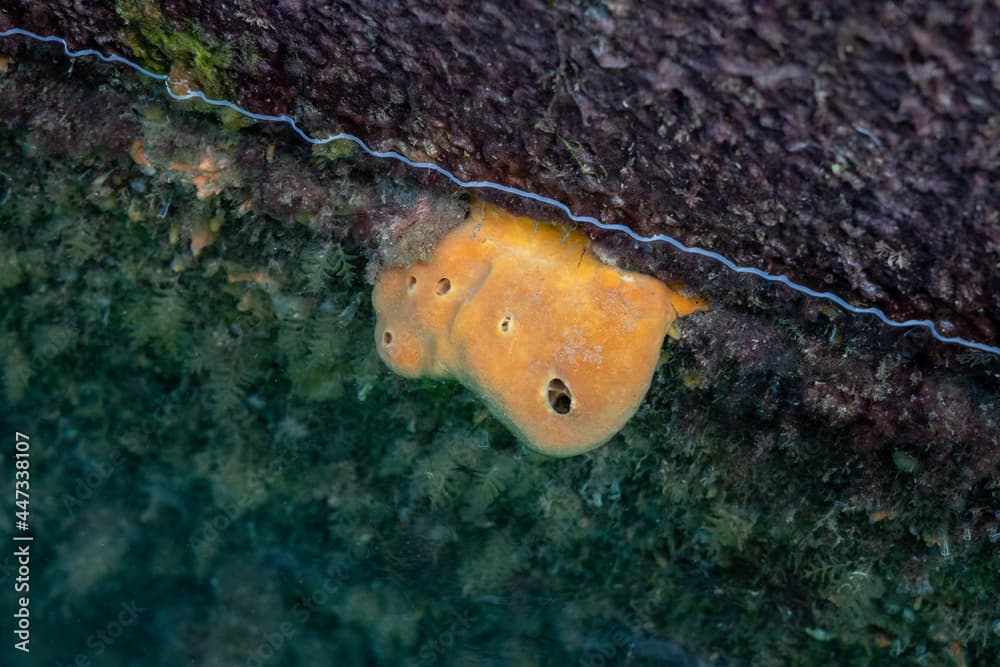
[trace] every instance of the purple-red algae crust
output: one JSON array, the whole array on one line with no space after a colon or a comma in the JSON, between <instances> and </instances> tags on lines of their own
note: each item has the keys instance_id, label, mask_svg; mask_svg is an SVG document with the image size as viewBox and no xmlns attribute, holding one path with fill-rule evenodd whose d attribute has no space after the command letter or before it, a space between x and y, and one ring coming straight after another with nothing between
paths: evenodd
<instances>
[{"instance_id":1,"label":"purple-red algae crust","mask_svg":"<svg viewBox=\"0 0 1000 667\"><path fill-rule=\"evenodd\" d=\"M424 1L399 4L364 0L341 2L166 1L155 11L138 12L136 2L48 3L44 6L1 1L0 28L16 26L66 37L74 45L130 54L152 30L141 21L159 20L175 31L189 31L220 44L238 45L239 53L219 76L240 102L256 112L294 114L321 132L333 127L357 133L374 146L437 162L463 178L493 180L557 198L577 211L648 234L663 232L816 288L831 290L858 304L878 306L897 319L930 318L941 323L944 333L996 344L1000 309L995 267L1000 259L1000 212L995 149L1000 140L991 112L1000 107L996 34L1000 33L1000 9L995 4L911 6L847 3L644 3L628 0L605 6L523 0L506 6Z\"/></svg>"}]
</instances>

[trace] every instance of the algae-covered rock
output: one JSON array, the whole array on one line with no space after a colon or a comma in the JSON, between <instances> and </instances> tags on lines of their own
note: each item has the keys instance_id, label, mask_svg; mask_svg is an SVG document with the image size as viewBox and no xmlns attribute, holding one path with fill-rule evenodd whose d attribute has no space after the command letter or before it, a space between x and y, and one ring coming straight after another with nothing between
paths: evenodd
<instances>
[{"instance_id":1,"label":"algae-covered rock","mask_svg":"<svg viewBox=\"0 0 1000 667\"><path fill-rule=\"evenodd\" d=\"M937 347L917 331L896 334L816 301L697 265L713 298L711 311L677 321L681 337L665 341L645 401L608 447L557 461L527 451L474 395L455 383L399 378L379 364L368 278L401 259L386 252L387 239L403 228L458 218L470 199L453 185L349 152L318 156L283 125L234 123L195 101L175 102L131 72L3 38L0 74L0 421L10 439L2 457L5 532L33 535L30 581L31 657L43 664L162 665L571 664L994 664L1000 654L997 586L1000 540L1000 398L992 356ZM864 185L878 168L892 186L897 154L813 173L802 200L784 186L753 211L819 211L815 237L840 254L855 222L921 186L922 218L960 219L992 186L987 182L962 200L946 187L980 168L966 165L942 181L912 168L937 135L916 99L899 108L921 123L857 121L888 150L912 154L910 180L869 200ZM811 57L828 52L831 70L862 74L883 50L901 48L908 58L887 61L890 72L939 72L910 66L919 59L946 61L935 87L963 79L966 48L938 49L991 26L992 8L973 24L956 9L957 32L931 37L920 26L939 25L949 10L938 8L895 37L837 7L809 14L734 16L731 30ZM723 45L704 73L661 66L677 118L664 137L674 149L689 119L724 112L695 94L715 71L741 105L767 118L779 92L801 80L795 68L752 69ZM870 135L836 122L853 98L826 95L830 69L817 67L809 97L824 107L814 145L768 143L795 114L688 135L693 145L741 135L780 156L879 148ZM543 175L586 167L600 187L579 190L573 203L600 202L621 170L595 167L584 140L544 124L518 141L569 152L551 162L513 162L505 145L461 160L498 155L493 174L573 190ZM627 69L612 40L580 55L575 30L608 28L606 11L596 6L557 40L550 77L561 92L552 109L615 92L571 85L579 58L597 58L612 72ZM267 29L293 8L220 14L210 2L199 22L184 21L186 3L156 6L177 32L194 36L245 24L250 37L285 34ZM24 19L79 40L133 15L20 4L0 20ZM603 253L669 281L686 275L687 263L660 249L605 238ZM747 211L717 192L754 193L764 170L737 183L720 178L662 190L666 203L697 202ZM30 530L18 529L14 490L18 433L30 436ZM311 42L311 49L382 54L378 35L410 24L374 21L351 42ZM675 47L714 33L711 22L658 24ZM404 255L430 257L443 228L431 226ZM573 16L577 6L540 3L524 16ZM0 560L0 578L11 591L19 565L10 550ZM957 257L954 272L974 287L981 265ZM843 287L847 270L819 260L814 267ZM942 295L950 293L935 260L910 266L935 276ZM909 270L891 247L883 256L897 278ZM375 76L365 86L392 100L400 94ZM615 216L632 216L645 204L639 192ZM288 111L306 97L281 95L269 102ZM732 216L704 227L706 234L732 230ZM396 118L361 108L357 123ZM740 249L777 247L776 232ZM494 11L483 28L516 20ZM786 33L790 21L820 30ZM247 99L266 99L238 87L227 90ZM248 67L235 48L231 68ZM714 9L674 9L695 17ZM731 138L732 159L747 155Z\"/></svg>"}]
</instances>

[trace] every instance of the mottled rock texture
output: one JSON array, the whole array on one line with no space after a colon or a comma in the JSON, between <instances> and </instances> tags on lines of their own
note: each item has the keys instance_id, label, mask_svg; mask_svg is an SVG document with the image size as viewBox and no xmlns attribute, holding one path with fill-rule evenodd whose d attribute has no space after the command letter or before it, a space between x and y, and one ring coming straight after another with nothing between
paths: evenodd
<instances>
[{"instance_id":1,"label":"mottled rock texture","mask_svg":"<svg viewBox=\"0 0 1000 667\"><path fill-rule=\"evenodd\" d=\"M857 304L876 305L897 318L930 317L947 333L998 344L1000 233L998 161L1000 157L1000 78L1000 11L994 3L710 2L560 2L464 3L448 0L390 3L375 0L323 3L306 0L262 3L245 0L32 3L2 0L0 28L16 26L67 37L74 47L88 46L130 55L153 65L180 59L161 32L192 34L230 49L218 80L207 83L256 111L297 114L318 130L343 129L357 133L376 146L432 159L466 179L492 179L563 200L574 210L648 234L662 232L821 289L830 289Z\"/></svg>"},{"instance_id":2,"label":"mottled rock texture","mask_svg":"<svg viewBox=\"0 0 1000 667\"><path fill-rule=\"evenodd\" d=\"M602 236L602 252L622 253L664 279L681 275L711 299L712 311L683 318L681 340L668 342L644 405L614 441L585 455L554 462L533 457L467 392L456 386L399 380L378 361L371 342L370 279L379 267L429 253L468 203L455 189L333 146L313 150L273 123L250 126L197 102L169 102L162 89L121 67L64 58L57 46L0 39L0 422L32 436L33 503L46 556L31 575L39 664L414 664L568 664L845 664L999 664L1000 360L878 323L676 254ZM530 187L648 232L666 223L641 212L670 202L674 233L759 265L778 267L778 239L802 251L788 271L861 300L839 258L849 256L902 313L918 312L901 294L922 295L961 332L986 340L996 313L931 295L931 275L989 296L996 180L985 140L995 107L995 60L980 36L996 31L995 9L967 10L949 27L940 8L901 12L888 23L844 15L739 19L739 9L681 9L672 29L644 21L621 40L630 4L587 10L552 3L483 14L513 37L499 42L452 27L460 18L389 21L377 7L361 31L358 10L300 21L233 3L202 3L203 11L150 3L22 5L0 0L0 28L16 24L131 57L257 109L291 111L318 133L341 127L458 169ZM606 136L647 136L630 113L580 116L578 104L600 110L616 89L648 92L670 120L662 140L674 175L646 185L651 167L638 159L621 209L603 209L621 175L620 155L659 155L639 140L615 153ZM672 49L674 91L642 89L635 52L658 29L657 48ZM490 115L479 100L506 71L524 88ZM95 642L129 603L143 609L113 645ZM731 71L741 43L781 76ZM504 64L514 58L546 60L558 74L547 77ZM785 61L814 65L809 91ZM585 45L606 25L616 25L596 54ZM0 558L0 584L10 585L17 563ZM768 213L783 220L757 237L755 224ZM509 126L517 141L482 149ZM900 225L870 242L877 219ZM941 220L946 232L903 235ZM330 60L319 68L303 55L310 47ZM439 84L430 69L449 70L454 86ZM878 100L910 86L907 103ZM368 67L349 86L329 82ZM413 47L409 70L390 67ZM764 176L778 194L757 199ZM947 194L919 193L917 178ZM714 144L722 118L733 134ZM815 126L794 135L792 118ZM480 156L504 155L503 169Z\"/></svg>"}]
</instances>

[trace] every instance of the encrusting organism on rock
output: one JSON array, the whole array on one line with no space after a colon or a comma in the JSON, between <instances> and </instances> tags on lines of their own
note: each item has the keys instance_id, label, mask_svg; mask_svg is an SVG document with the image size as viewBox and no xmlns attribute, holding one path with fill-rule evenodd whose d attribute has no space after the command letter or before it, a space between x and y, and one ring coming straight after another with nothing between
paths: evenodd
<instances>
[{"instance_id":1,"label":"encrusting organism on rock","mask_svg":"<svg viewBox=\"0 0 1000 667\"><path fill-rule=\"evenodd\" d=\"M672 332L675 319L707 308L703 301L681 295L655 278L604 264L591 252L587 236L555 224L512 215L501 208L476 201L467 220L442 238L429 261L381 271L372 296L377 317L375 337L380 357L396 372L406 377L455 378L483 399L494 414L532 449L553 456L570 456L593 449L610 439L636 411L650 385L665 334Z\"/></svg>"}]
</instances>

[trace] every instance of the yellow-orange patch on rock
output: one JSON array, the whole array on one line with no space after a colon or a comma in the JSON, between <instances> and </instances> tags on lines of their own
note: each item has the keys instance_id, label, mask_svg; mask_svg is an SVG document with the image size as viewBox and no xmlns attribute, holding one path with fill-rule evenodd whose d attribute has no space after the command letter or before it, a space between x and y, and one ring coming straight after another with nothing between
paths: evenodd
<instances>
[{"instance_id":1,"label":"yellow-orange patch on rock","mask_svg":"<svg viewBox=\"0 0 1000 667\"><path fill-rule=\"evenodd\" d=\"M664 337L677 318L706 308L702 301L685 297L653 277L608 266L592 254L587 236L556 225L513 215L497 207L475 202L468 220L442 239L429 262L383 271L372 295L378 319L375 335L379 355L393 370L407 377L425 376L457 379L480 396L496 416L533 449L554 456L571 456L601 445L614 435L636 411L650 384Z\"/></svg>"}]
</instances>

